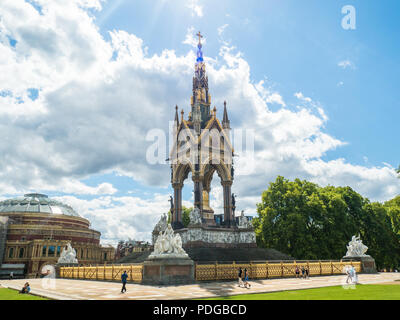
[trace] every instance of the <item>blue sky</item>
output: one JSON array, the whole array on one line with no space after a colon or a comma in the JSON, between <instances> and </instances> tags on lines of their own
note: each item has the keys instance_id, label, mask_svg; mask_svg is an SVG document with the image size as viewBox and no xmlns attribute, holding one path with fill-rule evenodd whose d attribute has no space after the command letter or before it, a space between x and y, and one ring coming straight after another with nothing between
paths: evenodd
<instances>
[{"instance_id":1,"label":"blue sky","mask_svg":"<svg viewBox=\"0 0 400 320\"><path fill-rule=\"evenodd\" d=\"M183 54L189 49L182 43L188 27L194 26L196 30L201 30L207 39L205 54L214 57L218 55L219 46L218 27L228 23L223 37L240 50L252 69L253 81L269 78L273 86L286 96L296 91L307 92L308 96L322 103L330 120L326 126L326 131L334 136L346 141L348 145L326 155L326 160L345 156L348 160L368 165L380 165L383 161L396 166L400 158L400 149L398 145L400 109L400 91L398 85L400 42L395 40L398 36L400 4L396 1L332 1L310 0L304 2L286 0L282 1L248 1L244 7L242 1L199 1L203 8L203 16L192 15L184 5L184 1L114 1L105 4L103 10L95 15L99 21L102 34L108 38L108 30L123 29L142 37L150 55L168 48ZM344 16L341 12L342 7L349 4L355 7L357 15L357 30L344 30L341 26L341 21ZM341 69L337 64L345 59L354 63L354 68Z\"/></svg>"},{"instance_id":2,"label":"blue sky","mask_svg":"<svg viewBox=\"0 0 400 320\"><path fill-rule=\"evenodd\" d=\"M246 1L177 0L173 1L159 0L137 1L61 0L49 2L44 0L16 1L6 0L0 4L0 90L0 132L3 138L0 145L0 198L6 198L33 191L46 193L70 204L103 233L103 240L113 242L126 237L147 239L158 217L169 208L168 200L172 190L169 184L170 173L167 165L152 166L144 160L149 143L145 138L148 131L155 128L165 129L173 118L176 103L188 113L195 49L190 43L199 29L205 37L204 51L212 99L221 117L223 101L227 99L232 128L252 128L256 129L255 173L240 176L240 171L247 163L236 163L238 175L233 186L240 209L252 215L263 190L279 175L310 180L323 185L348 185L372 200L385 201L400 193L400 182L393 170L400 165L399 130L400 117L398 79L400 67L398 34L400 30L400 4L396 1L326 1L318 0ZM350 4L356 9L356 30L342 29L342 8ZM216 178L211 195L211 205L218 214L222 209L222 191ZM190 206L193 186L189 178L184 189L185 204Z\"/></svg>"}]
</instances>

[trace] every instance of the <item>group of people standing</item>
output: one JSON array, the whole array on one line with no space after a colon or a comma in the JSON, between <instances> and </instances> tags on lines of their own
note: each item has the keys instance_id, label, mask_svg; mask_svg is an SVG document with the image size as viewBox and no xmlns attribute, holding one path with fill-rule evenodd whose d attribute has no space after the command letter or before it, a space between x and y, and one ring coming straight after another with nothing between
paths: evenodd
<instances>
[{"instance_id":1,"label":"group of people standing","mask_svg":"<svg viewBox=\"0 0 400 320\"><path fill-rule=\"evenodd\" d=\"M298 267L297 265L295 270L296 278L300 278L300 271L301 271L301 278L304 279L308 279L309 277L309 269L308 267L306 268L303 266L302 265L300 270L299 265Z\"/></svg>"},{"instance_id":2,"label":"group of people standing","mask_svg":"<svg viewBox=\"0 0 400 320\"><path fill-rule=\"evenodd\" d=\"M250 288L251 286L251 284L247 281L249 280L247 268L246 267L243 271L241 267L240 267L238 271L238 286L240 287L242 286L246 288Z\"/></svg>"}]
</instances>

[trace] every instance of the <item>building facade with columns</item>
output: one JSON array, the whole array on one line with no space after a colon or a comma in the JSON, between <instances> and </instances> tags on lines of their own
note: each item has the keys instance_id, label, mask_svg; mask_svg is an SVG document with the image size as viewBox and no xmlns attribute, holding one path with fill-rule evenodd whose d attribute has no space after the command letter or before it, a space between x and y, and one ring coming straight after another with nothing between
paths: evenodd
<instances>
[{"instance_id":1,"label":"building facade with columns","mask_svg":"<svg viewBox=\"0 0 400 320\"><path fill-rule=\"evenodd\" d=\"M104 247L100 245L100 232L90 228L90 222L78 214L69 206L63 203L49 198L44 194L27 194L21 198L8 199L0 202L1 235L4 240L0 245L0 261L3 265L20 264L25 264L25 276L32 277L40 275L42 266L56 264L61 252L69 241L77 253L77 258L80 265L108 263L114 261L115 250L112 246Z\"/></svg>"}]
</instances>

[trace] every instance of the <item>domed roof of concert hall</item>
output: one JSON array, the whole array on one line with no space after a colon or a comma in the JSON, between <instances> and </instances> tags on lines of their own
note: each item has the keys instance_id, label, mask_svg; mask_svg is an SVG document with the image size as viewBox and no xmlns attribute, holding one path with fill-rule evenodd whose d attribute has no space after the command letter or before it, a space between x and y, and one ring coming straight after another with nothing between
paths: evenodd
<instances>
[{"instance_id":1,"label":"domed roof of concert hall","mask_svg":"<svg viewBox=\"0 0 400 320\"><path fill-rule=\"evenodd\" d=\"M31 193L23 195L25 196L23 197L14 198L0 201L0 213L15 212L37 213L58 214L79 217L79 214L70 206L59 201L51 199L47 195L36 193Z\"/></svg>"}]
</instances>

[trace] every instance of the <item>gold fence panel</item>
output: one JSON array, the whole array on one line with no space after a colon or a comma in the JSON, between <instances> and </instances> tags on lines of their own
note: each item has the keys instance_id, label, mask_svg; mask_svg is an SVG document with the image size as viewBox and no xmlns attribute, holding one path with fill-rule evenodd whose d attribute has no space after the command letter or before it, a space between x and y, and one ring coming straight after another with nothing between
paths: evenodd
<instances>
[{"instance_id":1,"label":"gold fence panel","mask_svg":"<svg viewBox=\"0 0 400 320\"><path fill-rule=\"evenodd\" d=\"M331 275L332 273L332 263L330 262L321 262L321 266L322 274L325 275Z\"/></svg>"},{"instance_id":2,"label":"gold fence panel","mask_svg":"<svg viewBox=\"0 0 400 320\"><path fill-rule=\"evenodd\" d=\"M291 277L295 276L296 263L283 263L281 264L282 268L282 276L285 277Z\"/></svg>"},{"instance_id":3,"label":"gold fence panel","mask_svg":"<svg viewBox=\"0 0 400 320\"><path fill-rule=\"evenodd\" d=\"M224 264L218 264L216 265L217 271L217 279L220 280L227 280L234 279L238 278L238 270L239 266L242 266L242 269L249 265Z\"/></svg>"},{"instance_id":4,"label":"gold fence panel","mask_svg":"<svg viewBox=\"0 0 400 320\"><path fill-rule=\"evenodd\" d=\"M143 265L130 265L126 266L96 266L74 267L60 267L60 278L84 279L87 280L112 280L117 281L121 280L122 273L126 270L128 274L128 280L135 282L141 282L143 275Z\"/></svg>"},{"instance_id":5,"label":"gold fence panel","mask_svg":"<svg viewBox=\"0 0 400 320\"><path fill-rule=\"evenodd\" d=\"M343 269L344 267L341 262L333 262L332 264L333 274L341 274L343 273Z\"/></svg>"},{"instance_id":6,"label":"gold fence panel","mask_svg":"<svg viewBox=\"0 0 400 320\"><path fill-rule=\"evenodd\" d=\"M310 262L306 264L306 267L310 268L309 269L309 275L319 275L321 274L320 263L318 262Z\"/></svg>"},{"instance_id":7,"label":"gold fence panel","mask_svg":"<svg viewBox=\"0 0 400 320\"><path fill-rule=\"evenodd\" d=\"M100 280L105 280L105 266L103 266L99 267L101 266L97 267L97 279Z\"/></svg>"},{"instance_id":8,"label":"gold fence panel","mask_svg":"<svg viewBox=\"0 0 400 320\"><path fill-rule=\"evenodd\" d=\"M238 269L240 268L248 270L249 279L262 279L284 277L295 277L296 265L301 270L302 267L309 268L310 275L320 275L343 274L346 265L353 265L357 273L363 272L361 262L357 261L344 262L340 261L326 261L296 262L284 262L237 263L227 264L196 264L195 269L195 280L200 281L225 280L236 280L238 276ZM107 280L120 281L123 272L127 271L129 281L141 283L143 276L143 265L140 264L136 265L122 265L71 267L60 267L60 278L82 279L93 280Z\"/></svg>"},{"instance_id":9,"label":"gold fence panel","mask_svg":"<svg viewBox=\"0 0 400 320\"><path fill-rule=\"evenodd\" d=\"M268 267L268 265L266 264L256 263L258 264L251 264L251 271L249 277L252 279L260 279L267 278L268 276L268 271L267 273Z\"/></svg>"},{"instance_id":10,"label":"gold fence panel","mask_svg":"<svg viewBox=\"0 0 400 320\"><path fill-rule=\"evenodd\" d=\"M268 265L268 278L278 277L282 277L282 267L280 263L271 263L269 264Z\"/></svg>"},{"instance_id":11,"label":"gold fence panel","mask_svg":"<svg viewBox=\"0 0 400 320\"><path fill-rule=\"evenodd\" d=\"M216 264L209 264L201 265L197 264L195 268L195 276L196 280L204 280L202 281L216 280L217 278L217 268Z\"/></svg>"},{"instance_id":12,"label":"gold fence panel","mask_svg":"<svg viewBox=\"0 0 400 320\"><path fill-rule=\"evenodd\" d=\"M141 282L143 278L143 266L141 265L134 265L136 266L131 266L131 281L137 282Z\"/></svg>"}]
</instances>

